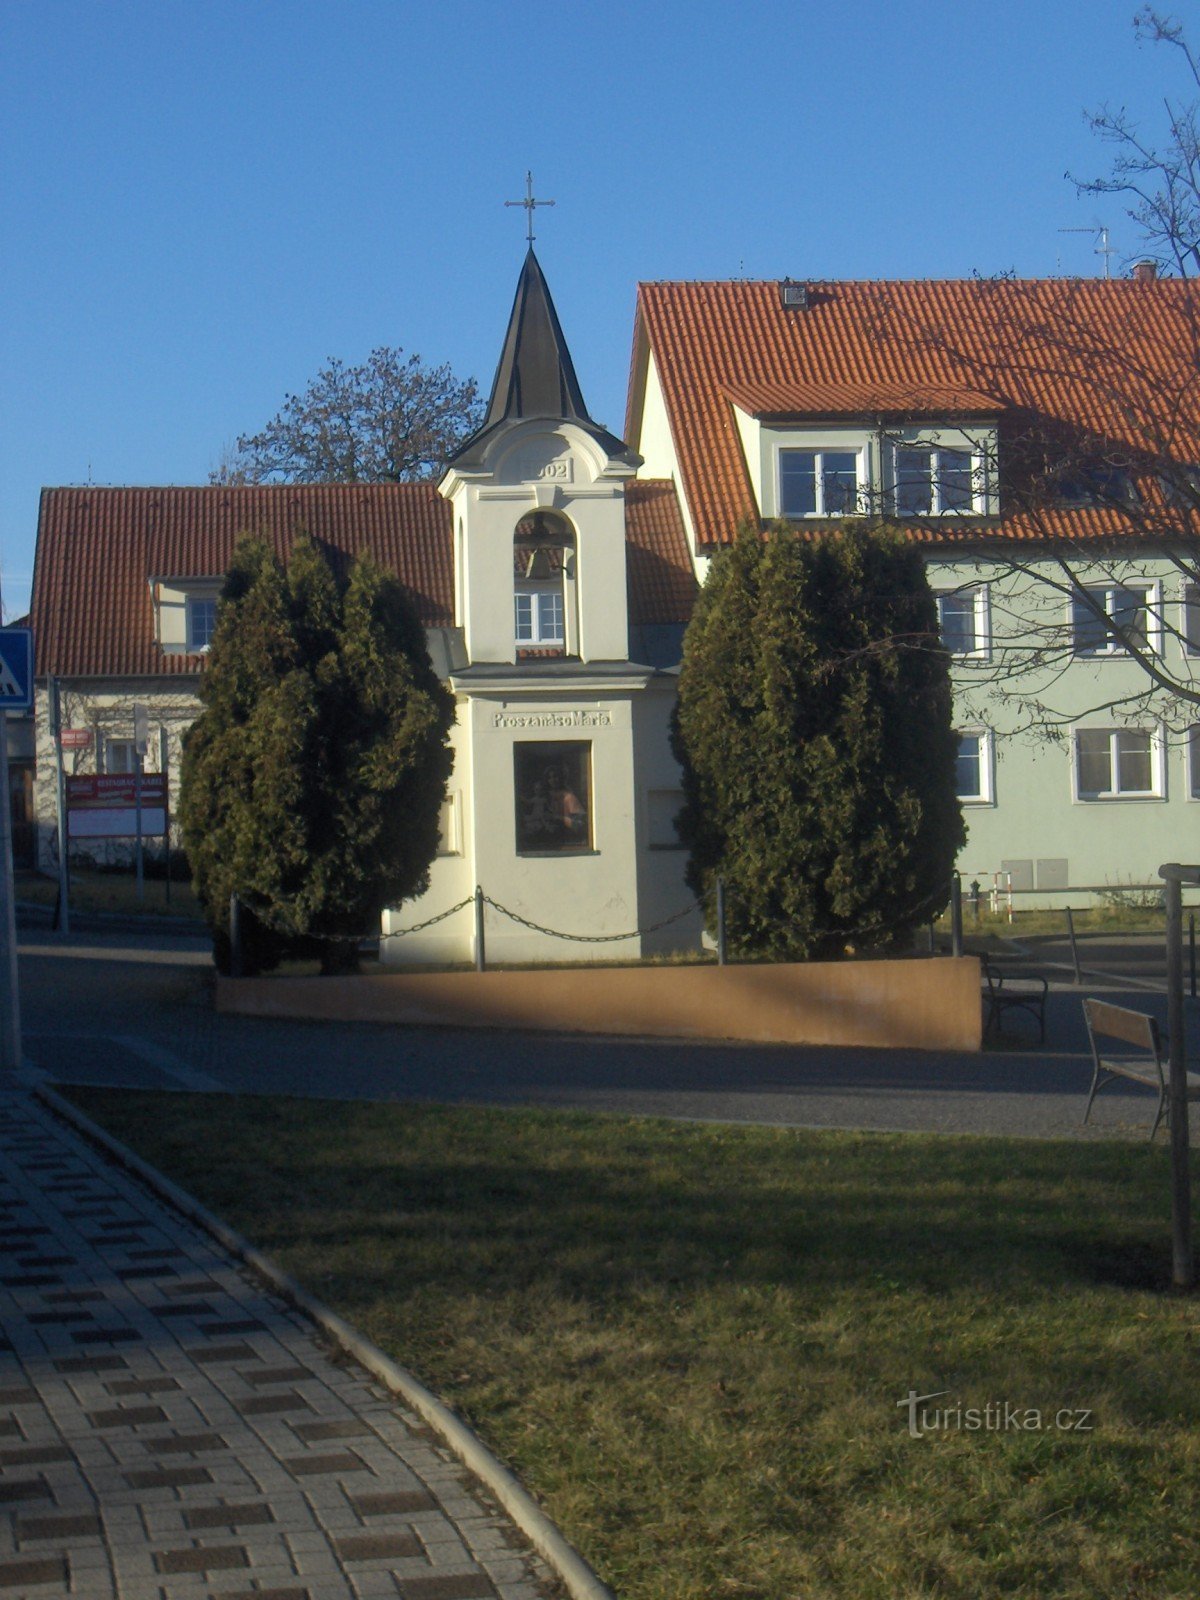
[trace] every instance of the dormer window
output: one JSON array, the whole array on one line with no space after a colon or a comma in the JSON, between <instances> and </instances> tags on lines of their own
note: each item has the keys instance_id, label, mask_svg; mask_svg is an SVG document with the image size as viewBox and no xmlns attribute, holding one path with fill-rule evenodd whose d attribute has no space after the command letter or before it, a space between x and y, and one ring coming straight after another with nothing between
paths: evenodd
<instances>
[{"instance_id":1,"label":"dormer window","mask_svg":"<svg viewBox=\"0 0 1200 1600\"><path fill-rule=\"evenodd\" d=\"M820 517L833 518L854 514L860 511L860 453L854 450L834 449L784 449L779 452L779 513L786 518Z\"/></svg>"},{"instance_id":2,"label":"dormer window","mask_svg":"<svg viewBox=\"0 0 1200 1600\"><path fill-rule=\"evenodd\" d=\"M967 449L919 444L906 444L895 447L895 509L898 516L930 516L970 513L975 509L975 469L973 454Z\"/></svg>"},{"instance_id":3,"label":"dormer window","mask_svg":"<svg viewBox=\"0 0 1200 1600\"><path fill-rule=\"evenodd\" d=\"M514 537L514 632L518 653L567 654L569 602L574 592L574 533L566 519L554 512L539 510L519 521Z\"/></svg>"},{"instance_id":4,"label":"dormer window","mask_svg":"<svg viewBox=\"0 0 1200 1600\"><path fill-rule=\"evenodd\" d=\"M209 649L216 622L217 600L215 596L190 596L187 600L187 648L190 653L203 653Z\"/></svg>"},{"instance_id":5,"label":"dormer window","mask_svg":"<svg viewBox=\"0 0 1200 1600\"><path fill-rule=\"evenodd\" d=\"M190 576L151 577L150 585L154 614L156 640L164 655L198 655L208 653L213 636L223 578L218 575Z\"/></svg>"},{"instance_id":6,"label":"dormer window","mask_svg":"<svg viewBox=\"0 0 1200 1600\"><path fill-rule=\"evenodd\" d=\"M1106 507L1127 508L1136 507L1141 501L1131 473L1126 466L1101 463L1094 463L1073 468L1059 474L1054 485L1058 502L1067 507Z\"/></svg>"}]
</instances>

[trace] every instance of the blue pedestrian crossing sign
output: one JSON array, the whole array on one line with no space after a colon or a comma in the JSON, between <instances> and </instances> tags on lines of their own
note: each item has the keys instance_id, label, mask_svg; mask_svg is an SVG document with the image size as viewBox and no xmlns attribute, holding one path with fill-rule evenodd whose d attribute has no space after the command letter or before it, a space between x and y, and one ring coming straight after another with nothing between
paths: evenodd
<instances>
[{"instance_id":1,"label":"blue pedestrian crossing sign","mask_svg":"<svg viewBox=\"0 0 1200 1600\"><path fill-rule=\"evenodd\" d=\"M33 709L33 641L32 630L27 628L0 628L0 711L27 711Z\"/></svg>"}]
</instances>

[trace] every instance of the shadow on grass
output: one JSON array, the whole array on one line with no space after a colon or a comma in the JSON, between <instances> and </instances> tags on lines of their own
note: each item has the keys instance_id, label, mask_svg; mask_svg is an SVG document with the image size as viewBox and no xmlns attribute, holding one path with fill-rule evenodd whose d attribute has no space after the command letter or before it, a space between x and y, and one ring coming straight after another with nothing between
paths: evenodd
<instances>
[{"instance_id":1,"label":"shadow on grass","mask_svg":"<svg viewBox=\"0 0 1200 1600\"><path fill-rule=\"evenodd\" d=\"M486 1296L498 1287L533 1287L600 1306L653 1285L677 1295L712 1285L791 1288L806 1297L881 1282L922 1295L1000 1293L1022 1301L1072 1284L1158 1291L1169 1278L1169 1168L1166 1148L694 1126L559 1113L106 1092L77 1089L71 1095L82 1107L271 1251L323 1255L356 1303L390 1291L400 1259L410 1289L445 1278L448 1249L464 1289Z\"/></svg>"}]
</instances>

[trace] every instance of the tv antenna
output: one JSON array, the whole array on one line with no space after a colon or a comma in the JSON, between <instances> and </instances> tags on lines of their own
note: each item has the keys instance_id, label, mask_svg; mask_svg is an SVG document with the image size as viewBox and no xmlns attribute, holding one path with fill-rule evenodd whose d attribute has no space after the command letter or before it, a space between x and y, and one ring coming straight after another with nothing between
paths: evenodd
<instances>
[{"instance_id":1,"label":"tv antenna","mask_svg":"<svg viewBox=\"0 0 1200 1600\"><path fill-rule=\"evenodd\" d=\"M1093 253L1104 257L1104 277L1107 282L1111 277L1110 258L1118 252L1110 246L1110 233L1108 227L1102 224L1097 224L1090 226L1064 227L1057 230L1061 233L1077 233L1090 235L1100 240Z\"/></svg>"}]
</instances>

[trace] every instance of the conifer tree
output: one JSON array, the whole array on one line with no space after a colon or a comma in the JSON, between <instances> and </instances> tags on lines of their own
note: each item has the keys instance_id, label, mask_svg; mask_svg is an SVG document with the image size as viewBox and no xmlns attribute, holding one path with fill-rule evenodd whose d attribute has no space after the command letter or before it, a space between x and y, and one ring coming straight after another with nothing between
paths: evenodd
<instances>
[{"instance_id":1,"label":"conifer tree","mask_svg":"<svg viewBox=\"0 0 1200 1600\"><path fill-rule=\"evenodd\" d=\"M691 854L687 882L708 904L718 874L727 882L727 939L734 952L780 959L836 958L850 946L896 944L945 907L953 863L966 836L955 792L956 737L952 729L949 661L938 640L936 610L918 551L894 531L850 524L812 541L781 525L764 536L749 527L713 564L687 632L672 743L683 768L685 801L677 828Z\"/></svg>"},{"instance_id":2,"label":"conifer tree","mask_svg":"<svg viewBox=\"0 0 1200 1600\"><path fill-rule=\"evenodd\" d=\"M217 965L228 971L228 906L234 889L242 902L245 970L268 970L287 952L316 950L326 972L354 970L358 938L377 924L381 910L424 891L437 842L438 813L453 760L447 741L454 714L453 699L432 671L422 629L400 584L367 555L359 558L341 585L316 545L303 536L295 542L286 574L264 541L248 538L239 543L225 584L200 695L205 708L186 738L179 813L197 891L212 932Z\"/></svg>"}]
</instances>

